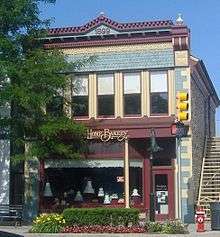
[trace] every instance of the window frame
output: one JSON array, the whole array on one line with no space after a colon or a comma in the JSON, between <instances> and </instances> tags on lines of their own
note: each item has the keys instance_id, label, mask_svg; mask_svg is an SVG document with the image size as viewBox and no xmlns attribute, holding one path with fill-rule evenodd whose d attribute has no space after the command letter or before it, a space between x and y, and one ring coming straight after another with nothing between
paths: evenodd
<instances>
[{"instance_id":1,"label":"window frame","mask_svg":"<svg viewBox=\"0 0 220 237\"><path fill-rule=\"evenodd\" d=\"M142 115L142 82L141 71L139 70L135 70L133 71L128 71L122 72L122 85L123 101L123 117L141 117ZM130 95L132 94L139 94L140 96L140 113L126 114L125 111L125 95ZM125 80L125 74L137 74L139 75L139 79L140 91L139 93L125 93L125 88L124 84Z\"/></svg>"},{"instance_id":2,"label":"window frame","mask_svg":"<svg viewBox=\"0 0 220 237\"><path fill-rule=\"evenodd\" d=\"M88 112L87 115L74 115L72 107L72 103L71 103L71 116L74 119L88 119L89 117L89 99L90 95L89 91L90 93L89 77L89 73L82 73L84 74L76 73L78 74L74 74L72 78L71 76L71 102L72 102L73 102L73 97L81 96L85 96L86 97L85 95L74 95L73 92L73 83L74 77L80 76L81 77L86 77L87 79L87 88L88 94L87 92L88 105L88 109L87 107Z\"/></svg>"},{"instance_id":3,"label":"window frame","mask_svg":"<svg viewBox=\"0 0 220 237\"><path fill-rule=\"evenodd\" d=\"M96 108L97 118L114 118L115 116L115 90L116 92L115 85L115 72L98 72L100 73L96 73ZM113 97L113 107L114 113L111 115L99 115L99 96L109 96L107 95L112 95ZM113 93L111 94L103 94L99 95L98 87L99 85L99 76L101 75L112 75L113 81Z\"/></svg>"},{"instance_id":4,"label":"window frame","mask_svg":"<svg viewBox=\"0 0 220 237\"><path fill-rule=\"evenodd\" d=\"M150 115L151 117L156 116L168 116L169 114L169 102L170 104L169 97L169 79L168 70L153 70L149 71L149 99L148 97L149 101L149 109ZM155 94L157 93L167 93L167 112L165 113L152 113L151 95L151 94ZM151 92L151 77L152 73L154 73L155 72L164 72L166 74L166 78L167 82L166 81L167 87L167 91L165 92Z\"/></svg>"}]
</instances>

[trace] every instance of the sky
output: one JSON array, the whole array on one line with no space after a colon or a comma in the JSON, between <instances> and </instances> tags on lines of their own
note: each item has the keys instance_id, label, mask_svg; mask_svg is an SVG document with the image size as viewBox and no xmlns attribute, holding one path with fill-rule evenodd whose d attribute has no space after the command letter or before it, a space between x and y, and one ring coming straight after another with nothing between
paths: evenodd
<instances>
[{"instance_id":1,"label":"sky","mask_svg":"<svg viewBox=\"0 0 220 237\"><path fill-rule=\"evenodd\" d=\"M170 19L174 21L177 17L178 13L181 13L185 24L191 29L191 54L203 60L204 62L218 94L220 96L220 0L135 0L57 0L56 4L40 4L41 18L52 19L51 27L77 26L82 25L95 18L103 11L107 17L119 22L129 22L159 20L165 20ZM220 136L220 108L219 108L216 115L217 135Z\"/></svg>"}]
</instances>

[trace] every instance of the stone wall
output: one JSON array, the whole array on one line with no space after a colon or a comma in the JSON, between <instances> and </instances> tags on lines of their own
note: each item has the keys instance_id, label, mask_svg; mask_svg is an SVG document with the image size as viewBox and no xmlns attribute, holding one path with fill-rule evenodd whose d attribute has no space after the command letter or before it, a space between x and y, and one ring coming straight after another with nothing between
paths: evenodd
<instances>
[{"instance_id":1,"label":"stone wall","mask_svg":"<svg viewBox=\"0 0 220 237\"><path fill-rule=\"evenodd\" d=\"M216 136L216 111L215 107L211 101L210 116L210 137L212 137Z\"/></svg>"},{"instance_id":2,"label":"stone wall","mask_svg":"<svg viewBox=\"0 0 220 237\"><path fill-rule=\"evenodd\" d=\"M180 143L177 144L178 152L180 148L180 150L177 154L177 165L176 170L180 171L182 172L178 172L178 176L180 176L180 180L181 184L179 194L176 189L176 195L179 195L178 197L181 207L181 218L185 223L189 223L193 222L194 218L194 188L192 178L192 138L190 134L186 137L182 138ZM191 98L190 83L190 71L189 67L176 67L175 70L175 94L180 91L184 91L188 93ZM189 120L191 117L191 102L189 99Z\"/></svg>"},{"instance_id":3,"label":"stone wall","mask_svg":"<svg viewBox=\"0 0 220 237\"><path fill-rule=\"evenodd\" d=\"M193 158L192 163L193 176L193 180L195 191L195 195L194 197L195 201L197 200L200 178L201 169L203 156L204 151L205 139L208 134L208 98L196 83L195 79L192 78L191 81L191 106L192 110L191 114L192 144L192 154Z\"/></svg>"}]
</instances>

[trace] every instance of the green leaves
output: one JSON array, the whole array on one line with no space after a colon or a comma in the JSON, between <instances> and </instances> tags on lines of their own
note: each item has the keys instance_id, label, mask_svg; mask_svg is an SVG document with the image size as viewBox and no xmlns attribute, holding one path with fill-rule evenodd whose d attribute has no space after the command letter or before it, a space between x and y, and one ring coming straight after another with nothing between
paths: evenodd
<instances>
[{"instance_id":1,"label":"green leaves","mask_svg":"<svg viewBox=\"0 0 220 237\"><path fill-rule=\"evenodd\" d=\"M49 158L51 157L56 158L73 159L77 159L81 157L81 154L84 150L85 152L86 144L85 140L86 130L85 126L81 124L77 124L70 119L66 117L59 117L55 118L50 118L42 123L42 125L38 127L39 129L36 140L31 140L31 149L25 154L27 157L38 157L41 159Z\"/></svg>"},{"instance_id":2,"label":"green leaves","mask_svg":"<svg viewBox=\"0 0 220 237\"><path fill-rule=\"evenodd\" d=\"M43 3L55 3L55 0L0 0L0 109L7 107L9 111L9 116L4 117L0 116L0 126L9 129L9 135L14 146L13 153L13 159L18 160L30 159L34 157L41 159L50 157L69 158L79 158L85 146L85 127L75 123L71 119L66 117L62 112L58 115L55 113L46 114L46 109L53 101L54 97L60 97L70 84L70 78L67 73L73 73L75 69L93 61L93 57L77 62L69 62L63 52L58 50L44 50L43 45L46 32L48 25L48 21L40 20L38 4ZM71 106L71 102L64 98L62 102ZM24 153L24 146L29 142L29 149ZM61 105L59 108L64 109Z\"/></svg>"}]
</instances>

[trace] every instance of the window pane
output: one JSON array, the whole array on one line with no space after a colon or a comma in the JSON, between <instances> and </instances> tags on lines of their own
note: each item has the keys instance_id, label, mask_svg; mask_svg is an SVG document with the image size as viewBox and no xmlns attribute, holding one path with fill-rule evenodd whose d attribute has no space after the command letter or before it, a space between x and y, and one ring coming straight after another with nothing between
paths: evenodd
<instances>
[{"instance_id":1,"label":"window pane","mask_svg":"<svg viewBox=\"0 0 220 237\"><path fill-rule=\"evenodd\" d=\"M168 93L166 92L161 93L163 92L159 93L151 93L151 114L159 114L168 113Z\"/></svg>"},{"instance_id":2,"label":"window pane","mask_svg":"<svg viewBox=\"0 0 220 237\"><path fill-rule=\"evenodd\" d=\"M88 77L86 76L76 76L73 78L72 85L72 93L75 97L76 96L88 95Z\"/></svg>"},{"instance_id":3,"label":"window pane","mask_svg":"<svg viewBox=\"0 0 220 237\"><path fill-rule=\"evenodd\" d=\"M112 204L116 205L119 203L124 203L124 187L123 183L117 181L117 177L123 177L123 167L109 167L107 168L76 168L54 169L53 168L45 169L46 174L50 183L53 195L61 200L63 200L67 203L71 204L71 206L76 207L84 203L90 204L94 207L99 206L105 204ZM48 208L49 204L46 202L44 202L45 208L49 209ZM64 197L64 192L66 192L66 197Z\"/></svg>"},{"instance_id":4,"label":"window pane","mask_svg":"<svg viewBox=\"0 0 220 237\"><path fill-rule=\"evenodd\" d=\"M130 180L129 184L131 196L131 206L136 207L136 206L141 204L143 199L142 200L143 195L142 188L142 168L136 167L130 167L129 170L129 178L130 176L129 182Z\"/></svg>"},{"instance_id":5,"label":"window pane","mask_svg":"<svg viewBox=\"0 0 220 237\"><path fill-rule=\"evenodd\" d=\"M140 93L140 73L125 73L124 76L124 94Z\"/></svg>"},{"instance_id":6,"label":"window pane","mask_svg":"<svg viewBox=\"0 0 220 237\"><path fill-rule=\"evenodd\" d=\"M139 94L125 94L124 97L124 111L125 115L134 114L140 114L141 112L141 95Z\"/></svg>"},{"instance_id":7,"label":"window pane","mask_svg":"<svg viewBox=\"0 0 220 237\"><path fill-rule=\"evenodd\" d=\"M59 116L63 115L63 97L59 96L57 96L53 98L50 104L48 104L46 109L47 113L52 115L53 116Z\"/></svg>"},{"instance_id":8,"label":"window pane","mask_svg":"<svg viewBox=\"0 0 220 237\"><path fill-rule=\"evenodd\" d=\"M88 96L76 96L72 97L72 106L73 116L88 116Z\"/></svg>"},{"instance_id":9,"label":"window pane","mask_svg":"<svg viewBox=\"0 0 220 237\"><path fill-rule=\"evenodd\" d=\"M73 93L72 102L72 106L73 116L88 116L88 76L84 75L78 75L74 77L72 83L72 95Z\"/></svg>"},{"instance_id":10,"label":"window pane","mask_svg":"<svg viewBox=\"0 0 220 237\"><path fill-rule=\"evenodd\" d=\"M154 187L156 194L156 204L155 213L158 214L168 214L168 179L167 174L156 174L155 177L155 187Z\"/></svg>"},{"instance_id":11,"label":"window pane","mask_svg":"<svg viewBox=\"0 0 220 237\"><path fill-rule=\"evenodd\" d=\"M102 75L98 75L98 95L109 95L114 94L114 78L113 74L104 74Z\"/></svg>"},{"instance_id":12,"label":"window pane","mask_svg":"<svg viewBox=\"0 0 220 237\"><path fill-rule=\"evenodd\" d=\"M167 73L165 72L151 72L151 92L167 92Z\"/></svg>"},{"instance_id":13,"label":"window pane","mask_svg":"<svg viewBox=\"0 0 220 237\"><path fill-rule=\"evenodd\" d=\"M114 115L114 95L99 95L98 98L98 115Z\"/></svg>"}]
</instances>

